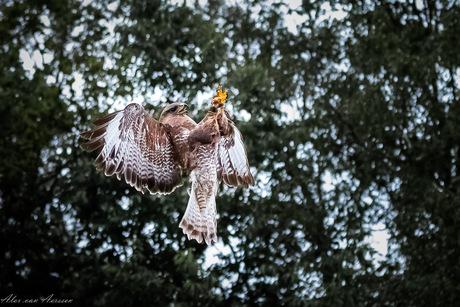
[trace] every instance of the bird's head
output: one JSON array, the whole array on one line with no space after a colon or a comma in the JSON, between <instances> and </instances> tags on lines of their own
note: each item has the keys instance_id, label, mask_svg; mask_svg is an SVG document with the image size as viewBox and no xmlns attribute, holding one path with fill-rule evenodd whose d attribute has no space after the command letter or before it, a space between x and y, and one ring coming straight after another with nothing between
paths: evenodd
<instances>
[{"instance_id":1,"label":"bird's head","mask_svg":"<svg viewBox=\"0 0 460 307\"><path fill-rule=\"evenodd\" d=\"M163 110L160 117L160 121L169 115L182 115L187 113L187 104L183 103L171 103L173 104L168 104Z\"/></svg>"}]
</instances>

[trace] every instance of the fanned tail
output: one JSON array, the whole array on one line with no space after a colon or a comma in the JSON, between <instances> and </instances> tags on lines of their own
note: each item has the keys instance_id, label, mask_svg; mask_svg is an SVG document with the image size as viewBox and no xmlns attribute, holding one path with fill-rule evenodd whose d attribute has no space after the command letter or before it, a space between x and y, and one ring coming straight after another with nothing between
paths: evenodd
<instances>
[{"instance_id":1,"label":"fanned tail","mask_svg":"<svg viewBox=\"0 0 460 307\"><path fill-rule=\"evenodd\" d=\"M195 239L199 243L203 243L203 238L208 245L211 245L218 241L217 234L217 214L215 196L217 192L218 186L217 180L200 182L196 173L197 171L195 170L191 172L190 177L192 184L189 201L184 215L179 227L183 229L183 233L186 234L189 240Z\"/></svg>"}]
</instances>

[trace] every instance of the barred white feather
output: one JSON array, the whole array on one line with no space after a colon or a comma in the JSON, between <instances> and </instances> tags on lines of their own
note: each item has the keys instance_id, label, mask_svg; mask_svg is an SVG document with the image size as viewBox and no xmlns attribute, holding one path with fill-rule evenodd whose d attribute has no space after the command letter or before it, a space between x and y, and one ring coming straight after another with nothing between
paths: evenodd
<instances>
[{"instance_id":1,"label":"barred white feather","mask_svg":"<svg viewBox=\"0 0 460 307\"><path fill-rule=\"evenodd\" d=\"M198 160L197 167L190 173L190 180L192 185L188 204L184 215L179 226L190 240L193 239L200 243L204 240L209 245L217 242L217 212L215 198L218 191L218 185L216 164L214 158L215 144L205 145L197 149L196 158Z\"/></svg>"},{"instance_id":2,"label":"barred white feather","mask_svg":"<svg viewBox=\"0 0 460 307\"><path fill-rule=\"evenodd\" d=\"M103 147L95 163L98 170L103 170L106 176L116 175L119 180L123 177L127 183L143 193L146 188L152 194L158 193L165 194L171 193L176 187L181 185L182 171L178 161L172 144L163 126L155 120L138 104L130 104L124 110L107 115L94 123L100 127L85 133L81 137L88 139L87 143L80 145L84 149L90 151Z\"/></svg>"},{"instance_id":3,"label":"barred white feather","mask_svg":"<svg viewBox=\"0 0 460 307\"><path fill-rule=\"evenodd\" d=\"M246 152L241 134L237 128L231 123L233 133L221 137L218 146L219 170L221 173L219 180L224 180L227 184L235 186L241 185L247 188L249 185L253 185L254 181L250 170Z\"/></svg>"}]
</instances>

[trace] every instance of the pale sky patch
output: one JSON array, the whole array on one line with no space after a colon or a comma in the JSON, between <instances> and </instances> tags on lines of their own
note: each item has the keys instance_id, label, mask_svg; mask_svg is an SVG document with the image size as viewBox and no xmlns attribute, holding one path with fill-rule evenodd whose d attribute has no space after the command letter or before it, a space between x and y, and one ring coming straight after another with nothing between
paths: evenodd
<instances>
[{"instance_id":1,"label":"pale sky patch","mask_svg":"<svg viewBox=\"0 0 460 307\"><path fill-rule=\"evenodd\" d=\"M220 240L215 244L213 245L208 247L205 252L205 260L203 264L203 268L206 270L212 266L214 264L219 263L220 260L219 255L228 255L232 252L229 246L223 244L221 240Z\"/></svg>"},{"instance_id":2,"label":"pale sky patch","mask_svg":"<svg viewBox=\"0 0 460 307\"><path fill-rule=\"evenodd\" d=\"M34 61L27 51L24 49L20 49L19 56L23 63L23 68L29 73L29 77L31 77L34 75L35 71L34 65Z\"/></svg>"},{"instance_id":3,"label":"pale sky patch","mask_svg":"<svg viewBox=\"0 0 460 307\"><path fill-rule=\"evenodd\" d=\"M48 27L49 25L50 27L50 22L48 16L44 15L41 15L39 19L40 19L44 26Z\"/></svg>"},{"instance_id":4,"label":"pale sky patch","mask_svg":"<svg viewBox=\"0 0 460 307\"><path fill-rule=\"evenodd\" d=\"M460 68L458 68L456 74L455 80L456 86L459 90L460 88Z\"/></svg>"}]
</instances>

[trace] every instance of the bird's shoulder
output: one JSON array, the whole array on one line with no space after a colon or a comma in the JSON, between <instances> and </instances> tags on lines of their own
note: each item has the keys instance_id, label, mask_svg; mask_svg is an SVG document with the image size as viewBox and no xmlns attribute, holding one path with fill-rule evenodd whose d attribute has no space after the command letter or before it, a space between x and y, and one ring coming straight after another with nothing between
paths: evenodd
<instances>
[{"instance_id":1,"label":"bird's shoulder","mask_svg":"<svg viewBox=\"0 0 460 307\"><path fill-rule=\"evenodd\" d=\"M167 116L162 120L161 121L162 124L166 126L184 128L190 130L194 129L197 125L197 124L192 118L185 114L183 115Z\"/></svg>"}]
</instances>

